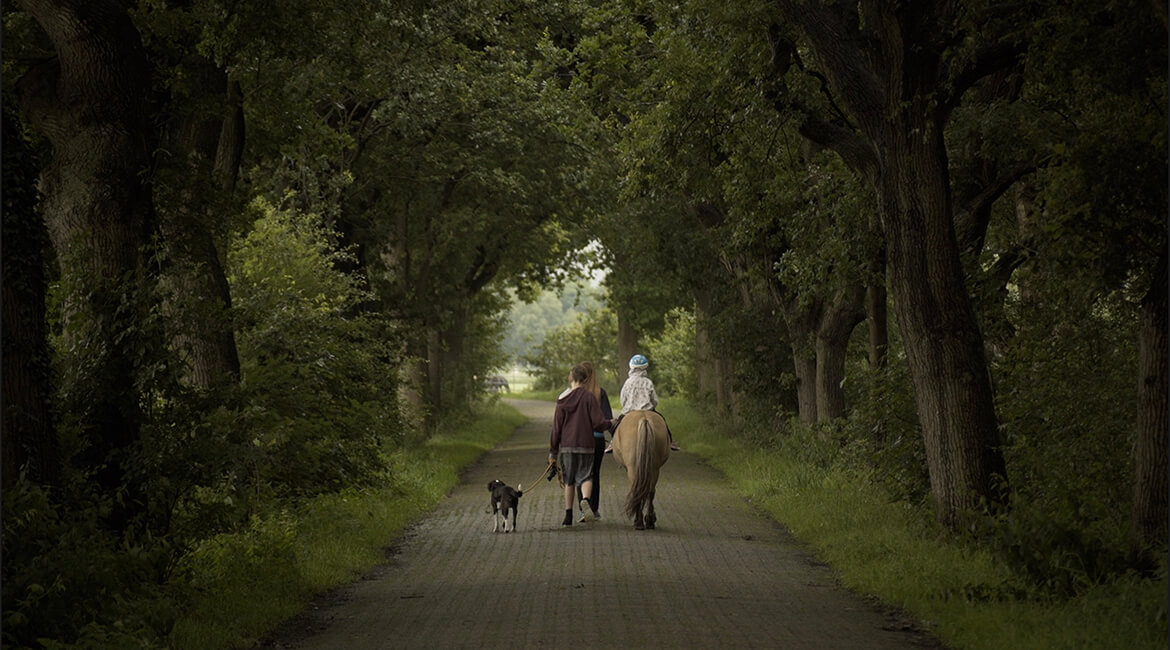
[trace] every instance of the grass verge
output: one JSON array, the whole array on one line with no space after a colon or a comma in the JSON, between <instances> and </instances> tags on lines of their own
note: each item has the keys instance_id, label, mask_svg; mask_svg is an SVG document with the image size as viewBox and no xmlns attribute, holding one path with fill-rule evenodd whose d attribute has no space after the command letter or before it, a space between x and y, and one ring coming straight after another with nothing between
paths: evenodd
<instances>
[{"instance_id":1,"label":"grass verge","mask_svg":"<svg viewBox=\"0 0 1170 650\"><path fill-rule=\"evenodd\" d=\"M179 572L192 595L191 605L172 630L168 645L177 649L206 650L250 646L282 621L299 612L312 596L355 579L384 560L387 546L409 525L435 506L457 482L461 470L506 438L525 420L514 408L495 403L481 416L449 433L436 435L419 447L395 454L391 483L383 487L318 497L297 508L254 517L245 531L210 538L185 557Z\"/></svg>"},{"instance_id":2,"label":"grass verge","mask_svg":"<svg viewBox=\"0 0 1170 650\"><path fill-rule=\"evenodd\" d=\"M1011 595L1012 574L988 553L945 538L926 514L887 498L880 489L858 477L791 458L780 451L755 449L723 431L680 400L666 400L661 409L670 416L671 428L688 453L698 453L726 475L735 490L783 523L817 558L831 565L844 586L900 608L919 620L952 649L1167 648L1167 584L1165 563L1157 580L1125 576L1108 583L1087 587L1077 597L1059 600L1037 600Z\"/></svg>"}]
</instances>

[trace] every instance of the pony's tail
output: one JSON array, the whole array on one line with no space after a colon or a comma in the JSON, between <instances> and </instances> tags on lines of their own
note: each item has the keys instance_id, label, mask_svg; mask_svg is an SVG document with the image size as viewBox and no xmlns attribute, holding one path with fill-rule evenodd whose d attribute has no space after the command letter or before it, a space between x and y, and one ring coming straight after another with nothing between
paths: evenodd
<instances>
[{"instance_id":1,"label":"pony's tail","mask_svg":"<svg viewBox=\"0 0 1170 650\"><path fill-rule=\"evenodd\" d=\"M654 434L649 423L646 419L642 419L638 424L636 435L634 458L632 464L635 470L635 476L628 495L625 510L627 517L635 517L640 509L642 504L649 499L654 486L652 475L654 469L652 447L654 439Z\"/></svg>"}]
</instances>

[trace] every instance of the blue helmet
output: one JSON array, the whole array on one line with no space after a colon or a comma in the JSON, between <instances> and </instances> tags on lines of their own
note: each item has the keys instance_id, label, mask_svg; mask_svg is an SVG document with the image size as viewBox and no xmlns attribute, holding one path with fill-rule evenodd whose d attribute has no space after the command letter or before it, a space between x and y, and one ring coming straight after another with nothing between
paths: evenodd
<instances>
[{"instance_id":1,"label":"blue helmet","mask_svg":"<svg viewBox=\"0 0 1170 650\"><path fill-rule=\"evenodd\" d=\"M631 369L636 368L644 368L648 366L648 359L641 354L635 354L629 361L629 366Z\"/></svg>"}]
</instances>

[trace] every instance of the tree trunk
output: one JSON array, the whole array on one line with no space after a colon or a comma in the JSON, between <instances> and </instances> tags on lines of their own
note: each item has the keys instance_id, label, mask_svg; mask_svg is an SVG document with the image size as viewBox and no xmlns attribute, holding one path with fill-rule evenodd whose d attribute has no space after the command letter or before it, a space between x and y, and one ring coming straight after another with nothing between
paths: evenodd
<instances>
[{"instance_id":1,"label":"tree trunk","mask_svg":"<svg viewBox=\"0 0 1170 650\"><path fill-rule=\"evenodd\" d=\"M822 315L816 337L816 412L818 421L825 421L846 416L846 407L844 386L845 376L846 354L850 337L854 328L865 319L864 305L865 289L861 284L844 291L836 297Z\"/></svg>"},{"instance_id":2,"label":"tree trunk","mask_svg":"<svg viewBox=\"0 0 1170 650\"><path fill-rule=\"evenodd\" d=\"M1142 553L1166 544L1168 537L1168 447L1168 392L1168 322L1167 255L1163 250L1148 291L1141 304L1138 374L1138 411L1136 443L1134 447L1134 497L1131 540L1135 552Z\"/></svg>"},{"instance_id":3,"label":"tree trunk","mask_svg":"<svg viewBox=\"0 0 1170 650\"><path fill-rule=\"evenodd\" d=\"M625 308L619 306L617 310L618 322L618 358L619 366L617 370L619 385L623 385L628 375L628 361L635 354L639 353L639 337L628 316Z\"/></svg>"},{"instance_id":4,"label":"tree trunk","mask_svg":"<svg viewBox=\"0 0 1170 650\"><path fill-rule=\"evenodd\" d=\"M868 321L869 339L868 356L870 369L885 369L888 358L888 315L887 310L886 269L885 248L881 247L870 262L869 267L870 282L866 292L866 312Z\"/></svg>"},{"instance_id":5,"label":"tree trunk","mask_svg":"<svg viewBox=\"0 0 1170 650\"><path fill-rule=\"evenodd\" d=\"M700 399L706 403L714 404L715 412L724 415L731 414L733 410L733 399L730 363L724 359L715 357L711 340L712 299L706 291L696 291L696 369L698 376Z\"/></svg>"},{"instance_id":6,"label":"tree trunk","mask_svg":"<svg viewBox=\"0 0 1170 650\"><path fill-rule=\"evenodd\" d=\"M707 307L709 299L696 295L695 320L695 362L698 398L699 403L707 404L716 403L718 409L717 369L713 349L711 342L708 322L711 317Z\"/></svg>"},{"instance_id":7,"label":"tree trunk","mask_svg":"<svg viewBox=\"0 0 1170 650\"><path fill-rule=\"evenodd\" d=\"M3 113L3 203L1 240L5 247L0 274L3 339L0 403L2 407L2 488L7 491L25 471L30 480L39 484L52 485L58 482L61 461L57 436L49 407L52 391L45 300L47 286L44 255L49 245L45 226L36 212L35 168L28 148L22 138L20 126L6 107Z\"/></svg>"},{"instance_id":8,"label":"tree trunk","mask_svg":"<svg viewBox=\"0 0 1170 650\"><path fill-rule=\"evenodd\" d=\"M163 149L174 156L161 159L166 168L158 174L165 181L155 184L167 257L163 282L166 289L169 325L175 330L174 340L190 359L192 384L202 389L238 381L240 366L230 314L231 302L230 290L219 254L215 232L224 219L216 213L229 208L223 197L230 196L237 178L244 137L242 105L238 84L229 82L227 74L208 61L200 60L189 66L191 75L202 79L197 85L206 96L196 98L178 97L172 102L197 106L220 105L219 112L186 114L176 118Z\"/></svg>"},{"instance_id":9,"label":"tree trunk","mask_svg":"<svg viewBox=\"0 0 1170 650\"><path fill-rule=\"evenodd\" d=\"M468 310L464 307L456 308L452 315L451 322L442 334L442 358L443 372L449 393L443 401L449 406L463 407L470 403L472 377L465 365L465 343L467 324L469 317Z\"/></svg>"},{"instance_id":10,"label":"tree trunk","mask_svg":"<svg viewBox=\"0 0 1170 650\"><path fill-rule=\"evenodd\" d=\"M77 385L66 387L67 408L90 444L80 460L95 470L98 484L109 493L123 487L127 470L121 452L138 439L142 416L138 365L153 359L158 347L145 314L154 309L147 265L154 227L149 176L153 146L148 102L151 90L151 71L138 35L123 4L112 0L26 0L22 5L44 30L56 51L57 59L33 68L19 83L22 111L52 145L53 158L41 174L42 210L59 260L65 294L64 357ZM141 496L132 486L109 521L119 528L142 507Z\"/></svg>"},{"instance_id":11,"label":"tree trunk","mask_svg":"<svg viewBox=\"0 0 1170 650\"><path fill-rule=\"evenodd\" d=\"M793 351L794 372L796 380L796 387L799 419L802 423L809 424L815 423L818 419L817 378L817 358L814 350L811 354L800 354L794 346Z\"/></svg>"},{"instance_id":12,"label":"tree trunk","mask_svg":"<svg viewBox=\"0 0 1170 650\"><path fill-rule=\"evenodd\" d=\"M908 108L882 141L883 171L877 187L886 232L890 285L914 388L917 410L923 430L936 517L947 527L960 528L964 514L1006 500L997 483L1006 476L981 335L967 291L951 219L945 148L940 127L928 119L914 120L912 116L927 117L930 113L925 104Z\"/></svg>"},{"instance_id":13,"label":"tree trunk","mask_svg":"<svg viewBox=\"0 0 1170 650\"><path fill-rule=\"evenodd\" d=\"M822 316L823 303L818 300L809 305L801 305L796 298L785 294L782 288L772 286L769 293L781 314L792 352L796 385L798 415L801 422L807 424L815 423L818 419L818 374L817 325Z\"/></svg>"},{"instance_id":14,"label":"tree trunk","mask_svg":"<svg viewBox=\"0 0 1170 650\"><path fill-rule=\"evenodd\" d=\"M886 257L884 244L870 261L869 268L869 285L866 290L866 313L869 339L868 352L869 367L871 371L882 372L887 368L889 340L888 327L888 295L886 285ZM886 439L886 422L873 422L872 430L872 442L884 446ZM868 397L871 408L876 412L878 401L882 398L878 380L871 381Z\"/></svg>"}]
</instances>

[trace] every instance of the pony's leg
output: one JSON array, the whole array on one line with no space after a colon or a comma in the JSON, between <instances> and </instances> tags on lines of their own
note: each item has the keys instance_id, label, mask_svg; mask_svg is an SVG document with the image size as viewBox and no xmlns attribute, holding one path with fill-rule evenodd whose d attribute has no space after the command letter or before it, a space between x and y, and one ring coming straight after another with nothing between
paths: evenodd
<instances>
[{"instance_id":1,"label":"pony's leg","mask_svg":"<svg viewBox=\"0 0 1170 650\"><path fill-rule=\"evenodd\" d=\"M635 530L644 530L646 527L644 521L643 512L641 507L639 506L635 514Z\"/></svg>"},{"instance_id":2,"label":"pony's leg","mask_svg":"<svg viewBox=\"0 0 1170 650\"><path fill-rule=\"evenodd\" d=\"M656 515L654 505L654 499L656 490L651 490L647 506L647 513L645 519L646 529L654 529L656 522Z\"/></svg>"}]
</instances>

